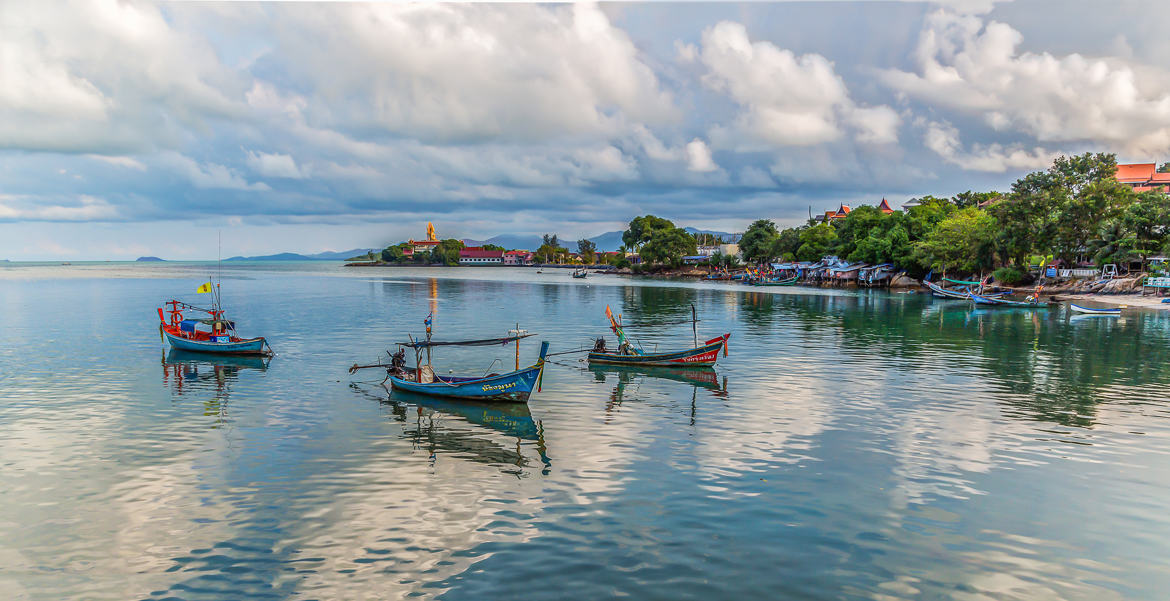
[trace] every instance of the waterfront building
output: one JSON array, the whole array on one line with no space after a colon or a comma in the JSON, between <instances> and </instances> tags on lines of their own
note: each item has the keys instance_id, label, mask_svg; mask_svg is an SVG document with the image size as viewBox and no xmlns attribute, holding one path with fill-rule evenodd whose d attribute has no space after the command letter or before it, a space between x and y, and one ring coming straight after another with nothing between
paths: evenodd
<instances>
[{"instance_id":1,"label":"waterfront building","mask_svg":"<svg viewBox=\"0 0 1170 601\"><path fill-rule=\"evenodd\" d=\"M527 266L533 264L533 253L525 250L513 250L504 252L502 263L506 266Z\"/></svg>"},{"instance_id":2,"label":"waterfront building","mask_svg":"<svg viewBox=\"0 0 1170 601\"><path fill-rule=\"evenodd\" d=\"M503 265L504 259L504 251L496 250L485 250L481 247L471 247L460 250L459 257L459 261L460 265Z\"/></svg>"},{"instance_id":3,"label":"waterfront building","mask_svg":"<svg viewBox=\"0 0 1170 601\"><path fill-rule=\"evenodd\" d=\"M1115 175L1118 182L1131 187L1135 192L1156 191L1166 193L1170 184L1170 173L1158 173L1156 163L1141 163L1139 164L1117 164Z\"/></svg>"}]
</instances>

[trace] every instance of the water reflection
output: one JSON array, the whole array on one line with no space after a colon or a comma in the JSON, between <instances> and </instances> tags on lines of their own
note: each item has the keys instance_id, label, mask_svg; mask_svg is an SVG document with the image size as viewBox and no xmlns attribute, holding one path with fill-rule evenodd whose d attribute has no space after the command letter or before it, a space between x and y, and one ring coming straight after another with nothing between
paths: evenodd
<instances>
[{"instance_id":1,"label":"water reflection","mask_svg":"<svg viewBox=\"0 0 1170 601\"><path fill-rule=\"evenodd\" d=\"M392 419L403 424L402 438L410 441L415 449L424 451L434 459L441 455L448 455L475 462L504 467L506 473L522 475L525 469L535 467L534 461L525 451L530 447L535 449L542 474L548 474L551 466L542 423L534 419L526 403L487 403L443 399L396 390L392 392L381 387L366 390L354 383L351 387L389 406ZM514 440L507 443L501 442L501 438Z\"/></svg>"},{"instance_id":2,"label":"water reflection","mask_svg":"<svg viewBox=\"0 0 1170 601\"><path fill-rule=\"evenodd\" d=\"M219 427L226 418L231 388L243 370L267 371L269 357L235 356L194 353L173 349L163 353L161 363L164 384L168 385L175 398L191 395L203 396L204 415L217 417L214 427Z\"/></svg>"}]
</instances>

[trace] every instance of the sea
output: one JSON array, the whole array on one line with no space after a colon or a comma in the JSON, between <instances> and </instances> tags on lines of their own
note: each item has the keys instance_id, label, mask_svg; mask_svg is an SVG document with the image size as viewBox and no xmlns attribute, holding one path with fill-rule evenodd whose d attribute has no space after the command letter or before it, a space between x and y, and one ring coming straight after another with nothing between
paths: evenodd
<instances>
[{"instance_id":1,"label":"sea","mask_svg":"<svg viewBox=\"0 0 1170 601\"><path fill-rule=\"evenodd\" d=\"M910 291L755 288L729 283L594 274L573 280L569 270L518 268L347 268L335 263L6 263L0 267L0 598L11 600L300 599L586 600L859 599L1067 600L1167 599L1170 576L1170 312L1127 310L1119 317L1076 316L1063 306L1045 310L979 308ZM391 392L380 369L348 369L385 360L398 343L423 334L430 315L436 341L501 337L519 328L535 335L516 345L434 349L435 371L474 376L534 363L542 340L552 344L541 386L526 405L475 405ZM175 353L160 339L158 309L169 299L208 304L195 288L212 278L222 283L223 301L240 334L266 336L276 355L268 360ZM583 353L600 336L615 344L604 313L609 306L644 350L672 350L729 332L728 352L715 367L653 370L588 366Z\"/></svg>"}]
</instances>

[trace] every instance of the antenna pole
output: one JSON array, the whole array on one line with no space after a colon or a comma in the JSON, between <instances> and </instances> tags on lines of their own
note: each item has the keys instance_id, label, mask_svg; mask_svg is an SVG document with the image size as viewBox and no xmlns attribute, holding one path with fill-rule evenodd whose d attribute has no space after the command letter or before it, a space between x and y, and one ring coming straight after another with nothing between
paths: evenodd
<instances>
[{"instance_id":1,"label":"antenna pole","mask_svg":"<svg viewBox=\"0 0 1170 601\"><path fill-rule=\"evenodd\" d=\"M691 303L692 311L692 324L695 348L698 348L697 341L697 312L695 307L693 303Z\"/></svg>"}]
</instances>

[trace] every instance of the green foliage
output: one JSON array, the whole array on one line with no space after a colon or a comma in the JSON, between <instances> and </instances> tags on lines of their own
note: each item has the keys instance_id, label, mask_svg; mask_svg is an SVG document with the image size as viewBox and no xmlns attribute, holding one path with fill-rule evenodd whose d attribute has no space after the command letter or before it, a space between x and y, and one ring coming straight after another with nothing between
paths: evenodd
<instances>
[{"instance_id":1,"label":"green foliage","mask_svg":"<svg viewBox=\"0 0 1170 601\"><path fill-rule=\"evenodd\" d=\"M543 234L543 245L546 245L555 248L559 246L558 238L556 234Z\"/></svg>"},{"instance_id":2,"label":"green foliage","mask_svg":"<svg viewBox=\"0 0 1170 601\"><path fill-rule=\"evenodd\" d=\"M834 254L852 261L849 257L854 256L858 240L864 240L870 235L870 230L880 227L887 216L875 207L871 206L859 206L848 214L845 218L835 224L838 239Z\"/></svg>"},{"instance_id":3,"label":"green foliage","mask_svg":"<svg viewBox=\"0 0 1170 601\"><path fill-rule=\"evenodd\" d=\"M1013 267L1007 266L994 270L993 275L995 280L1002 283L1010 286L1018 284L1022 282L1027 278L1027 274L1023 271Z\"/></svg>"},{"instance_id":4,"label":"green foliage","mask_svg":"<svg viewBox=\"0 0 1170 601\"><path fill-rule=\"evenodd\" d=\"M761 219L751 224L740 240L739 244L740 250L745 259L750 262L761 262L766 261L772 257L775 243L779 236L776 226L771 220Z\"/></svg>"},{"instance_id":5,"label":"green foliage","mask_svg":"<svg viewBox=\"0 0 1170 601\"><path fill-rule=\"evenodd\" d=\"M773 257L783 258L785 260L794 260L797 252L800 246L800 233L808 226L802 226L795 228L790 228L780 231L778 237L774 240L771 250L769 254Z\"/></svg>"},{"instance_id":6,"label":"green foliage","mask_svg":"<svg viewBox=\"0 0 1170 601\"><path fill-rule=\"evenodd\" d=\"M955 212L942 221L921 241L915 243L915 248L922 261L928 263L931 268L941 271L949 269L964 272L976 272L993 266L994 258L993 252L996 229L996 220L984 211L974 208L965 208Z\"/></svg>"},{"instance_id":7,"label":"green foliage","mask_svg":"<svg viewBox=\"0 0 1170 601\"><path fill-rule=\"evenodd\" d=\"M1136 201L1126 206L1120 217L1120 223L1132 239L1131 247L1135 253L1143 258L1158 253L1170 240L1170 197L1157 192L1145 192L1137 196Z\"/></svg>"},{"instance_id":8,"label":"green foliage","mask_svg":"<svg viewBox=\"0 0 1170 601\"><path fill-rule=\"evenodd\" d=\"M671 221L651 215L646 215L632 219L628 228L623 234L622 239L624 245L636 252L640 252L641 247L650 241L654 234L659 231L675 229L675 225Z\"/></svg>"},{"instance_id":9,"label":"green foliage","mask_svg":"<svg viewBox=\"0 0 1170 601\"><path fill-rule=\"evenodd\" d=\"M1159 166L1156 171L1159 173L1166 173L1170 172L1170 161Z\"/></svg>"},{"instance_id":10,"label":"green foliage","mask_svg":"<svg viewBox=\"0 0 1170 601\"><path fill-rule=\"evenodd\" d=\"M591 241L587 239L582 239L577 242L578 253L586 264L593 264L596 259L596 245Z\"/></svg>"},{"instance_id":11,"label":"green foliage","mask_svg":"<svg viewBox=\"0 0 1170 601\"><path fill-rule=\"evenodd\" d=\"M506 249L502 246L491 244L485 244L481 247L485 250L492 250L505 251Z\"/></svg>"},{"instance_id":12,"label":"green foliage","mask_svg":"<svg viewBox=\"0 0 1170 601\"><path fill-rule=\"evenodd\" d=\"M395 246L391 246L381 251L381 261L388 263L400 263L404 262L405 256L402 248Z\"/></svg>"},{"instance_id":13,"label":"green foliage","mask_svg":"<svg viewBox=\"0 0 1170 601\"><path fill-rule=\"evenodd\" d=\"M430 263L441 263L447 266L454 266L459 264L459 251L463 249L464 245L461 240L453 239L446 239L441 241L431 252Z\"/></svg>"},{"instance_id":14,"label":"green foliage","mask_svg":"<svg viewBox=\"0 0 1170 601\"><path fill-rule=\"evenodd\" d=\"M681 264L682 257L695 254L697 249L694 237L681 228L674 227L667 229L661 229L654 231L650 239L643 244L639 253L643 260L648 263L663 264L675 267Z\"/></svg>"},{"instance_id":15,"label":"green foliage","mask_svg":"<svg viewBox=\"0 0 1170 601\"><path fill-rule=\"evenodd\" d=\"M993 191L987 192L973 192L969 190L958 194L951 199L953 203L959 208L978 207L979 204L997 199L1003 196L998 192Z\"/></svg>"},{"instance_id":16,"label":"green foliage","mask_svg":"<svg viewBox=\"0 0 1170 601\"><path fill-rule=\"evenodd\" d=\"M797 259L804 261L815 261L820 259L832 250L837 240L837 234L834 227L826 223L822 223L815 226L807 228L800 232L799 237L801 244L796 254Z\"/></svg>"}]
</instances>

